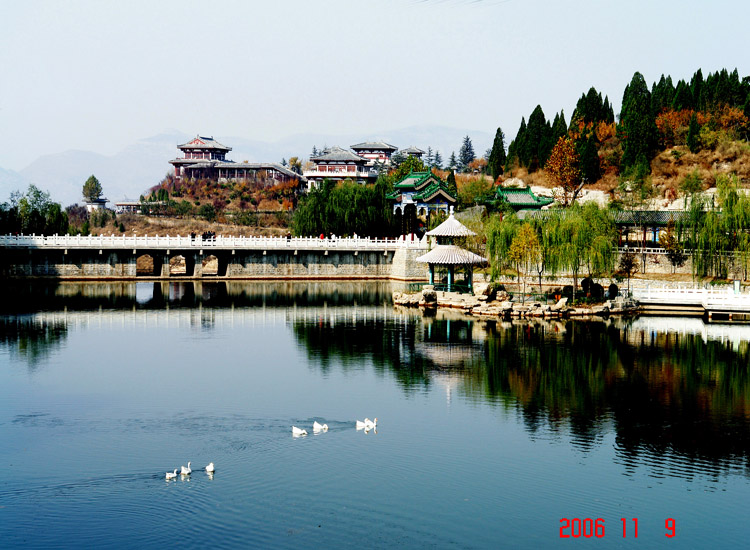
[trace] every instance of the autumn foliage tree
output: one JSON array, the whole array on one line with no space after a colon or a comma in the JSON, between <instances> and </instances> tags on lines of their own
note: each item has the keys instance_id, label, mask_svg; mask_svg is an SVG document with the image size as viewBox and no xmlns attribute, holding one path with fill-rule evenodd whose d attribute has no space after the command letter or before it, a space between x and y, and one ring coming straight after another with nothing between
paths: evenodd
<instances>
[{"instance_id":1,"label":"autumn foliage tree","mask_svg":"<svg viewBox=\"0 0 750 550\"><path fill-rule=\"evenodd\" d=\"M545 168L548 175L552 180L553 184L561 188L563 192L563 205L567 207L574 202L576 197L582 186L579 158L575 145L572 139L568 137L560 137L553 148Z\"/></svg>"}]
</instances>

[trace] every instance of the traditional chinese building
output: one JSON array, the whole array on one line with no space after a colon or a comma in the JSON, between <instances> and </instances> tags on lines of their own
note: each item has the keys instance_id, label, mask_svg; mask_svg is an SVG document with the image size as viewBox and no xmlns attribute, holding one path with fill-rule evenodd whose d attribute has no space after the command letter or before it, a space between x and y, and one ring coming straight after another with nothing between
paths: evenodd
<instances>
[{"instance_id":1,"label":"traditional chinese building","mask_svg":"<svg viewBox=\"0 0 750 550\"><path fill-rule=\"evenodd\" d=\"M366 159L370 165L374 165L377 163L389 165L391 157L396 150L397 152L397 147L384 142L365 142L354 145L351 145L351 149L359 156Z\"/></svg>"},{"instance_id":2,"label":"traditional chinese building","mask_svg":"<svg viewBox=\"0 0 750 550\"><path fill-rule=\"evenodd\" d=\"M400 151L403 155L415 157L421 159L426 152L414 146L411 146L407 148Z\"/></svg>"},{"instance_id":3,"label":"traditional chinese building","mask_svg":"<svg viewBox=\"0 0 750 550\"><path fill-rule=\"evenodd\" d=\"M309 190L315 188L324 180L341 181L348 179L361 183L374 183L378 176L378 171L368 159L340 147L333 147L325 150L322 154L310 159L316 166L311 170L306 170L303 174L307 181Z\"/></svg>"},{"instance_id":4,"label":"traditional chinese building","mask_svg":"<svg viewBox=\"0 0 750 550\"><path fill-rule=\"evenodd\" d=\"M178 181L184 178L191 179L205 179L221 181L254 179L259 178L271 180L275 182L285 182L295 180L304 181L304 177L278 163L262 163L236 162L226 159L226 154L233 149L221 144L212 137L198 136L188 142L178 146L185 156L169 161L175 169L175 177Z\"/></svg>"},{"instance_id":5,"label":"traditional chinese building","mask_svg":"<svg viewBox=\"0 0 750 550\"><path fill-rule=\"evenodd\" d=\"M450 207L455 206L458 199L450 192L446 183L430 171L424 172L411 172L404 178L394 185L394 191L387 195L387 199L393 201L393 213L401 222L402 234L419 233L420 224L426 228L430 216L438 212L448 215Z\"/></svg>"},{"instance_id":6,"label":"traditional chinese building","mask_svg":"<svg viewBox=\"0 0 750 550\"><path fill-rule=\"evenodd\" d=\"M436 285L436 290L461 291L473 292L473 266L485 266L489 263L487 259L457 245L456 241L477 235L454 218L452 206L448 219L431 231L427 232L427 236L437 238L437 246L425 254L417 258L415 261L428 264L430 284ZM464 269L463 280L456 284L455 275L456 268ZM439 283L441 271L445 271L445 284Z\"/></svg>"},{"instance_id":7,"label":"traditional chinese building","mask_svg":"<svg viewBox=\"0 0 750 550\"><path fill-rule=\"evenodd\" d=\"M516 211L523 210L538 210L553 203L554 199L546 197L539 197L533 193L530 188L510 188L498 187L495 196L494 200L490 201L496 206L503 204L507 204Z\"/></svg>"}]
</instances>

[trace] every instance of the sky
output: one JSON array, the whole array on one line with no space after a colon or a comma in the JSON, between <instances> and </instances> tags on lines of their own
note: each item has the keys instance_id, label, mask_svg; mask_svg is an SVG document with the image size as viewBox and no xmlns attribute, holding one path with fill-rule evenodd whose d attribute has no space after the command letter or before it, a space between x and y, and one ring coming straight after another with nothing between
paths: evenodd
<instances>
[{"instance_id":1,"label":"sky","mask_svg":"<svg viewBox=\"0 0 750 550\"><path fill-rule=\"evenodd\" d=\"M578 98L592 86L610 97L618 113L623 89L637 70L651 83L663 73L688 80L699 66L707 74L725 67L750 75L749 2L718 0L405 0L141 1L87 0L24 1L0 0L0 167L18 171L40 156L75 149L112 155L136 140L169 131L273 141L303 133L386 135L388 130L418 125L435 125L490 132L501 126L510 141L522 120L540 103L548 119L563 108L568 120Z\"/></svg>"}]
</instances>

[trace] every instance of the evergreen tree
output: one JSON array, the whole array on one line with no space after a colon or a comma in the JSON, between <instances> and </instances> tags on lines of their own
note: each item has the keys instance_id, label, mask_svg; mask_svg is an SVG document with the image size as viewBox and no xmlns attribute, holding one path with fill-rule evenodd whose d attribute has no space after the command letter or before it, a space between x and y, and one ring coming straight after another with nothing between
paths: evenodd
<instances>
[{"instance_id":1,"label":"evergreen tree","mask_svg":"<svg viewBox=\"0 0 750 550\"><path fill-rule=\"evenodd\" d=\"M515 161L522 166L526 165L522 156L525 150L524 143L525 143L527 126L524 117L523 117L518 131L515 140L511 141L508 151L508 162L510 163Z\"/></svg>"},{"instance_id":2,"label":"evergreen tree","mask_svg":"<svg viewBox=\"0 0 750 550\"><path fill-rule=\"evenodd\" d=\"M694 108L693 101L693 94L689 86L682 80L680 80L677 85L672 103L672 108L677 111Z\"/></svg>"},{"instance_id":3,"label":"evergreen tree","mask_svg":"<svg viewBox=\"0 0 750 550\"><path fill-rule=\"evenodd\" d=\"M434 154L432 149L429 145L425 156L425 163L428 167L432 168L433 166L434 158Z\"/></svg>"},{"instance_id":4,"label":"evergreen tree","mask_svg":"<svg viewBox=\"0 0 750 550\"><path fill-rule=\"evenodd\" d=\"M439 151L436 150L432 167L433 167L439 170L443 168L443 162L442 157Z\"/></svg>"},{"instance_id":5,"label":"evergreen tree","mask_svg":"<svg viewBox=\"0 0 750 550\"><path fill-rule=\"evenodd\" d=\"M699 68L693 76L690 86L693 100L693 105L695 110L703 110L705 107L705 100L703 96L703 91L704 81L701 69Z\"/></svg>"},{"instance_id":6,"label":"evergreen tree","mask_svg":"<svg viewBox=\"0 0 750 550\"><path fill-rule=\"evenodd\" d=\"M453 197L458 197L456 178L454 170L451 169L446 181L447 185L449 191Z\"/></svg>"},{"instance_id":7,"label":"evergreen tree","mask_svg":"<svg viewBox=\"0 0 750 550\"><path fill-rule=\"evenodd\" d=\"M491 151L488 160L488 169L494 181L502 174L507 159L506 155L504 139L505 139L502 129L498 127Z\"/></svg>"},{"instance_id":8,"label":"evergreen tree","mask_svg":"<svg viewBox=\"0 0 750 550\"><path fill-rule=\"evenodd\" d=\"M459 151L459 159L458 157L459 165L461 170L467 170L469 165L476 157L471 139L467 134L463 140L462 146Z\"/></svg>"},{"instance_id":9,"label":"evergreen tree","mask_svg":"<svg viewBox=\"0 0 750 550\"><path fill-rule=\"evenodd\" d=\"M599 180L601 176L600 160L596 148L596 138L593 133L588 139L579 140L577 146L577 150L579 158L579 163L582 179L587 183L593 183Z\"/></svg>"},{"instance_id":10,"label":"evergreen tree","mask_svg":"<svg viewBox=\"0 0 750 550\"><path fill-rule=\"evenodd\" d=\"M448 168L451 170L455 170L458 166L458 163L456 157L455 151L452 151L449 160Z\"/></svg>"},{"instance_id":11,"label":"evergreen tree","mask_svg":"<svg viewBox=\"0 0 750 550\"><path fill-rule=\"evenodd\" d=\"M662 74L658 84L655 83L652 87L652 112L656 114L672 107L675 91L671 76L666 77Z\"/></svg>"},{"instance_id":12,"label":"evergreen tree","mask_svg":"<svg viewBox=\"0 0 750 550\"><path fill-rule=\"evenodd\" d=\"M83 198L88 201L94 201L100 198L102 194L102 187L98 179L92 174L86 181L83 186Z\"/></svg>"},{"instance_id":13,"label":"evergreen tree","mask_svg":"<svg viewBox=\"0 0 750 550\"><path fill-rule=\"evenodd\" d=\"M531 115L525 132L523 145L519 153L519 159L523 165L527 167L531 173L545 164L554 145L552 142L552 129L549 122L546 118L540 105L537 105Z\"/></svg>"},{"instance_id":14,"label":"evergreen tree","mask_svg":"<svg viewBox=\"0 0 750 550\"><path fill-rule=\"evenodd\" d=\"M554 121L552 125L552 129L551 138L556 144L560 137L563 137L567 135L567 129L568 127L565 118L564 112L562 109L560 113L555 115Z\"/></svg>"},{"instance_id":15,"label":"evergreen tree","mask_svg":"<svg viewBox=\"0 0 750 550\"><path fill-rule=\"evenodd\" d=\"M288 163L287 162L286 158L282 158L281 163L282 166L286 167Z\"/></svg>"},{"instance_id":16,"label":"evergreen tree","mask_svg":"<svg viewBox=\"0 0 750 550\"><path fill-rule=\"evenodd\" d=\"M311 155L310 158L314 158L318 156L319 154L319 152L315 145L314 145L312 149Z\"/></svg>"},{"instance_id":17,"label":"evergreen tree","mask_svg":"<svg viewBox=\"0 0 750 550\"><path fill-rule=\"evenodd\" d=\"M692 153L696 153L699 149L699 144L698 139L699 137L700 127L698 123L696 114L694 111L690 119L688 132L686 140L686 143L689 149Z\"/></svg>"},{"instance_id":18,"label":"evergreen tree","mask_svg":"<svg viewBox=\"0 0 750 550\"><path fill-rule=\"evenodd\" d=\"M654 156L657 144L657 130L654 116L651 110L651 94L642 75L637 71L626 88L623 98L623 105L620 118L625 136L625 142L622 162L625 167L629 167L635 164L640 154L648 160Z\"/></svg>"}]
</instances>

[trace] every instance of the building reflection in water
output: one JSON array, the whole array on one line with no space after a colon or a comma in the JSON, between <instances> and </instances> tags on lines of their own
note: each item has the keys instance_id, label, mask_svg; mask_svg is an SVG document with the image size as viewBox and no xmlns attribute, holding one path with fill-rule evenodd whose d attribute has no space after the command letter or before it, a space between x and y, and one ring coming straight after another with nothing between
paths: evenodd
<instances>
[{"instance_id":1,"label":"building reflection in water","mask_svg":"<svg viewBox=\"0 0 750 550\"><path fill-rule=\"evenodd\" d=\"M248 329L273 325L292 331L312 369L360 370L366 362L379 373L392 375L405 393L434 390L445 392L447 405L454 406L460 400L517 411L531 437L547 433L567 434L580 453L599 446L607 434L615 435L616 458L627 472L647 462L688 478L697 470L747 472L750 449L750 391L748 325L706 324L699 319L648 317L594 321L480 321L446 309L424 318L418 311L392 307L390 298L393 287L388 283L272 282L171 283L142 283L64 284L53 286L22 285L12 290L0 316L0 347L25 360L30 370L38 368L50 351L63 344L71 327L84 326L93 319L116 332L127 322L152 330L162 327L207 331L228 327Z\"/></svg>"}]
</instances>

